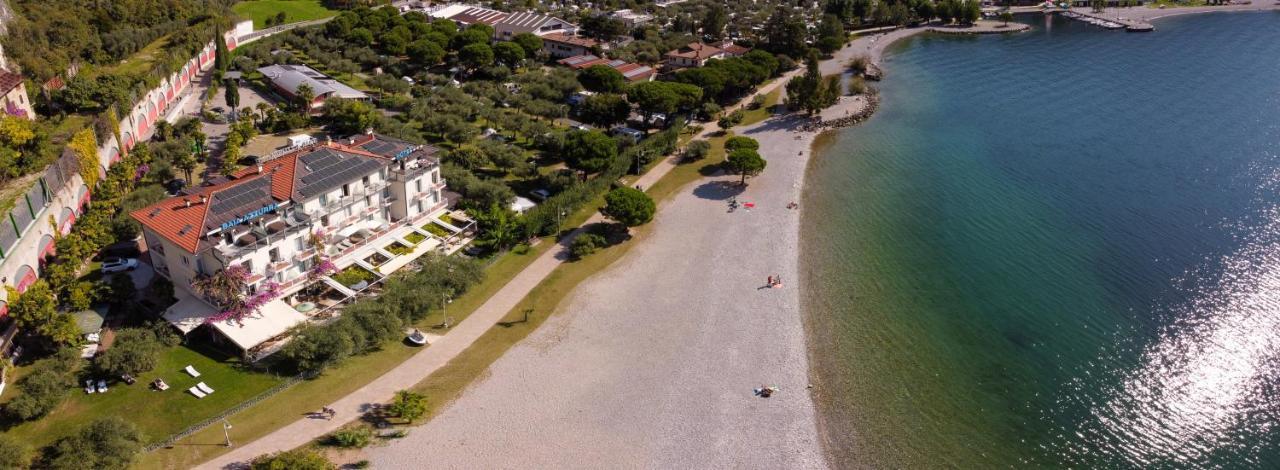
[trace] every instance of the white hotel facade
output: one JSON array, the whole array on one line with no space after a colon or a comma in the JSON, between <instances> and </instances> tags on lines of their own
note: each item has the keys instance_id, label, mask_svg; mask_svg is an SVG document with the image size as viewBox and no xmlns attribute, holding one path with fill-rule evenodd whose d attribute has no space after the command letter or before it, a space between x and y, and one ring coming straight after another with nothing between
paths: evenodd
<instances>
[{"instance_id":1,"label":"white hotel facade","mask_svg":"<svg viewBox=\"0 0 1280 470\"><path fill-rule=\"evenodd\" d=\"M435 149L370 133L335 141L323 142L288 152L237 173L232 181L213 186L198 188L131 213L143 225L143 236L155 271L173 282L179 300L164 316L185 334L207 323L247 353L308 318L283 300L307 286L311 268L325 257L342 269L356 264L382 277L446 242L421 227L432 222L451 232L462 231L439 218L447 210L443 193L445 187ZM234 322L208 322L217 309L191 290L192 281L237 264L251 273L247 283L251 293L273 282L281 293L254 317ZM385 247L398 243L413 248L411 253L399 255L388 252ZM327 277L320 281L350 296L355 293ZM323 239L324 250L318 253L309 241L314 233ZM389 261L375 267L366 260L374 255ZM413 232L426 239L415 244L404 239Z\"/></svg>"}]
</instances>

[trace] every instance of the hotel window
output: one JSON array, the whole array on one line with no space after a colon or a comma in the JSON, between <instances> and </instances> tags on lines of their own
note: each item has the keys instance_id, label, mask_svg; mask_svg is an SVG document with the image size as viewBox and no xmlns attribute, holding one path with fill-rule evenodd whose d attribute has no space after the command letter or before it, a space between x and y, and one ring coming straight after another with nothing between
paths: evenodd
<instances>
[{"instance_id":1,"label":"hotel window","mask_svg":"<svg viewBox=\"0 0 1280 470\"><path fill-rule=\"evenodd\" d=\"M319 202L321 206L325 206L328 205L328 194L326 193L320 195Z\"/></svg>"},{"instance_id":2,"label":"hotel window","mask_svg":"<svg viewBox=\"0 0 1280 470\"><path fill-rule=\"evenodd\" d=\"M372 203L372 199L371 196L365 196L364 201L365 207L373 207Z\"/></svg>"},{"instance_id":3,"label":"hotel window","mask_svg":"<svg viewBox=\"0 0 1280 470\"><path fill-rule=\"evenodd\" d=\"M181 258L183 265L188 266L189 266L189 260L186 256L182 256Z\"/></svg>"},{"instance_id":4,"label":"hotel window","mask_svg":"<svg viewBox=\"0 0 1280 470\"><path fill-rule=\"evenodd\" d=\"M370 177L367 175L363 177L361 181L363 186L368 187L370 184Z\"/></svg>"},{"instance_id":5,"label":"hotel window","mask_svg":"<svg viewBox=\"0 0 1280 470\"><path fill-rule=\"evenodd\" d=\"M345 184L343 185L342 186L342 196L345 197L350 195L351 193L350 184Z\"/></svg>"},{"instance_id":6,"label":"hotel window","mask_svg":"<svg viewBox=\"0 0 1280 470\"><path fill-rule=\"evenodd\" d=\"M416 179L415 182L416 192L420 192L419 193L423 191L422 184L422 179Z\"/></svg>"},{"instance_id":7,"label":"hotel window","mask_svg":"<svg viewBox=\"0 0 1280 470\"><path fill-rule=\"evenodd\" d=\"M281 260L280 254L278 248L271 248L268 253L270 262L275 263Z\"/></svg>"},{"instance_id":8,"label":"hotel window","mask_svg":"<svg viewBox=\"0 0 1280 470\"><path fill-rule=\"evenodd\" d=\"M295 251L300 252L304 251L305 247L305 243L302 237L300 237L295 239Z\"/></svg>"},{"instance_id":9,"label":"hotel window","mask_svg":"<svg viewBox=\"0 0 1280 470\"><path fill-rule=\"evenodd\" d=\"M439 172L437 171L431 173L432 179L432 183L434 184L438 184L439 182Z\"/></svg>"}]
</instances>

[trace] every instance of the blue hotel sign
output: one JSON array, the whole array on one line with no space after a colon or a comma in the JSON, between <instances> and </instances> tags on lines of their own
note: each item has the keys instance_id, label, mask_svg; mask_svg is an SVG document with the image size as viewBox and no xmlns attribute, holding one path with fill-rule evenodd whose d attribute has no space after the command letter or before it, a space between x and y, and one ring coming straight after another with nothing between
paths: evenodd
<instances>
[{"instance_id":1,"label":"blue hotel sign","mask_svg":"<svg viewBox=\"0 0 1280 470\"><path fill-rule=\"evenodd\" d=\"M279 205L276 203L271 203L253 211L224 223L219 227L223 230L226 230L232 227L260 217L276 210Z\"/></svg>"},{"instance_id":2,"label":"blue hotel sign","mask_svg":"<svg viewBox=\"0 0 1280 470\"><path fill-rule=\"evenodd\" d=\"M411 147L401 151L395 156L393 160L397 160L402 159L413 153L414 149L415 148Z\"/></svg>"}]
</instances>

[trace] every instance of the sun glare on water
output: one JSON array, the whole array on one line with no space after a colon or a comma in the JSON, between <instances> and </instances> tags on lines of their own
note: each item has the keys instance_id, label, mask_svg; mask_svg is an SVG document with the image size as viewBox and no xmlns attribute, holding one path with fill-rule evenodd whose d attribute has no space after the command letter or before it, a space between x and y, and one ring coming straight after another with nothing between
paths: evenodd
<instances>
[{"instance_id":1,"label":"sun glare on water","mask_svg":"<svg viewBox=\"0 0 1280 470\"><path fill-rule=\"evenodd\" d=\"M1190 300L1172 312L1175 319L1141 355L1137 368L1119 373L1120 379L1104 398L1089 406L1091 417L1075 431L1066 459L1137 467L1211 467L1214 455L1225 453L1257 465L1258 446L1272 441L1267 437L1275 425L1280 409L1275 400L1280 356L1280 209L1274 208L1264 212L1261 225L1250 230L1241 249L1221 260L1221 269L1211 282L1191 282Z\"/></svg>"}]
</instances>

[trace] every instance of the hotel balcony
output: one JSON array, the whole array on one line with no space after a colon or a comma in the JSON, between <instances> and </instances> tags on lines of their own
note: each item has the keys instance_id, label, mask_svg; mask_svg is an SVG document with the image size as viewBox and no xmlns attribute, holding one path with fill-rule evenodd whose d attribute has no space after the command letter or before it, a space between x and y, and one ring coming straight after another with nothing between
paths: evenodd
<instances>
[{"instance_id":1,"label":"hotel balcony","mask_svg":"<svg viewBox=\"0 0 1280 470\"><path fill-rule=\"evenodd\" d=\"M252 253L271 244L285 239L291 235L309 230L311 223L309 218L302 214L295 214L295 217L283 217L279 215L272 216L250 225L241 225L232 228L233 243L222 242L215 248L224 259L233 260Z\"/></svg>"}]
</instances>

